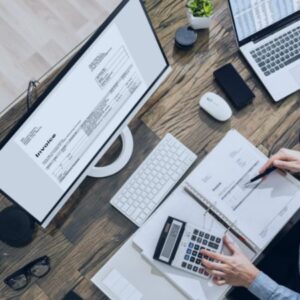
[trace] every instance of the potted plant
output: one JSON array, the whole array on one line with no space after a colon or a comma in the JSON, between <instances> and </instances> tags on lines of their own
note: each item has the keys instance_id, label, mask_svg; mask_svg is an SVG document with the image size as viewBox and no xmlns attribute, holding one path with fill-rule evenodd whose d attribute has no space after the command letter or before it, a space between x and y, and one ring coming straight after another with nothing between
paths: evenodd
<instances>
[{"instance_id":1,"label":"potted plant","mask_svg":"<svg viewBox=\"0 0 300 300\"><path fill-rule=\"evenodd\" d=\"M210 26L211 21L214 9L213 5L212 0L189 0L186 5L187 11L187 16L191 27L196 30L200 29L209 28Z\"/></svg>"}]
</instances>

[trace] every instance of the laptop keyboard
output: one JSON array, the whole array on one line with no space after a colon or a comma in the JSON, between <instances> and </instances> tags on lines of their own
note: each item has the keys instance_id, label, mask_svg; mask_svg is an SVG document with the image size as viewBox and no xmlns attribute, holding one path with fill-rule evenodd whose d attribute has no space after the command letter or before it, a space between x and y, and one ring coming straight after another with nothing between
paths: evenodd
<instances>
[{"instance_id":1,"label":"laptop keyboard","mask_svg":"<svg viewBox=\"0 0 300 300\"><path fill-rule=\"evenodd\" d=\"M255 60L265 76L269 76L274 73L294 62L300 59L300 26L282 35L250 52L252 56Z\"/></svg>"}]
</instances>

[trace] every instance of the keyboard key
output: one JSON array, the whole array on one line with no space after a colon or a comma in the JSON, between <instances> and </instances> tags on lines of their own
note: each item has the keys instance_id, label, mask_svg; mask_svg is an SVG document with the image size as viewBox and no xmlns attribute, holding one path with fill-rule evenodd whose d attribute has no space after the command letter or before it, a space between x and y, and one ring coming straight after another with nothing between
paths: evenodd
<instances>
[{"instance_id":1,"label":"keyboard key","mask_svg":"<svg viewBox=\"0 0 300 300\"><path fill-rule=\"evenodd\" d=\"M193 269L194 272L197 272L198 271L198 267L194 266Z\"/></svg>"},{"instance_id":2,"label":"keyboard key","mask_svg":"<svg viewBox=\"0 0 300 300\"><path fill-rule=\"evenodd\" d=\"M190 271L191 270L193 266L190 264L189 263L187 267Z\"/></svg>"},{"instance_id":3,"label":"keyboard key","mask_svg":"<svg viewBox=\"0 0 300 300\"><path fill-rule=\"evenodd\" d=\"M196 156L188 149L171 135L167 134L164 139L160 142L152 152L146 159L130 177L123 186L109 202L138 226L141 226L158 206L178 181L184 174L195 160ZM178 153L187 159L181 161L177 154ZM171 148L177 150L172 152ZM176 169L174 167L176 161Z\"/></svg>"},{"instance_id":4,"label":"keyboard key","mask_svg":"<svg viewBox=\"0 0 300 300\"><path fill-rule=\"evenodd\" d=\"M195 257L191 256L193 257L190 257L190 262L193 262L191 263L195 262Z\"/></svg>"},{"instance_id":5,"label":"keyboard key","mask_svg":"<svg viewBox=\"0 0 300 300\"><path fill-rule=\"evenodd\" d=\"M186 268L187 264L186 262L182 262L181 266L184 268Z\"/></svg>"}]
</instances>

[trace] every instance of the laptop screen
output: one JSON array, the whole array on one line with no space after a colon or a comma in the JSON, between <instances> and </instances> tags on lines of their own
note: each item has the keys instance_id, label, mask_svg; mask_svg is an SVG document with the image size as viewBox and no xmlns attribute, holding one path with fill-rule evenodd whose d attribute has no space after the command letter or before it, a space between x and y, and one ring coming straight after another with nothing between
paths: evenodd
<instances>
[{"instance_id":1,"label":"laptop screen","mask_svg":"<svg viewBox=\"0 0 300 300\"><path fill-rule=\"evenodd\" d=\"M229 0L236 29L239 42L262 30L275 23L300 10L300 0Z\"/></svg>"}]
</instances>

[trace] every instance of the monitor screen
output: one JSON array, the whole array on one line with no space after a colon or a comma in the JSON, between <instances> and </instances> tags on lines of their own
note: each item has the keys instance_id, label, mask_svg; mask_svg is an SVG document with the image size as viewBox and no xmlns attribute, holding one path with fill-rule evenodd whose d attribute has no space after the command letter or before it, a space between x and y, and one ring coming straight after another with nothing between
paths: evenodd
<instances>
[{"instance_id":1,"label":"monitor screen","mask_svg":"<svg viewBox=\"0 0 300 300\"><path fill-rule=\"evenodd\" d=\"M124 1L103 26L101 26L90 42L88 47L78 56L65 73L41 99L39 104L26 120L10 136L0 150L0 187L3 193L25 209L39 222L43 222L113 135L143 98L147 92L158 80L164 71L168 68L168 64L142 6L139 0Z\"/></svg>"},{"instance_id":2,"label":"monitor screen","mask_svg":"<svg viewBox=\"0 0 300 300\"><path fill-rule=\"evenodd\" d=\"M300 0L234 0L229 0L236 29L239 42L277 22L296 12L300 9Z\"/></svg>"}]
</instances>

